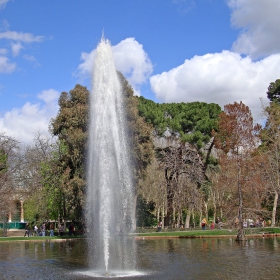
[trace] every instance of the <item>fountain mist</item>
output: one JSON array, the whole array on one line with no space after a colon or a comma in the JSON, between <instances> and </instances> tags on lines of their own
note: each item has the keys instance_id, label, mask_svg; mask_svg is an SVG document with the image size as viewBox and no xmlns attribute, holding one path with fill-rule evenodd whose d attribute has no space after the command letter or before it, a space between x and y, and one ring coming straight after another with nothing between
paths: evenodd
<instances>
[{"instance_id":1,"label":"fountain mist","mask_svg":"<svg viewBox=\"0 0 280 280\"><path fill-rule=\"evenodd\" d=\"M86 219L89 236L89 260L91 268L98 269L106 274L115 273L119 271L133 270L135 265L135 256L133 239L128 237L134 223L134 219L133 200L134 200L132 178L130 169L131 165L126 133L126 119L122 89L114 64L110 42L103 37L97 48L95 57L93 73L93 85L90 103L89 151L88 173L87 206Z\"/></svg>"}]
</instances>

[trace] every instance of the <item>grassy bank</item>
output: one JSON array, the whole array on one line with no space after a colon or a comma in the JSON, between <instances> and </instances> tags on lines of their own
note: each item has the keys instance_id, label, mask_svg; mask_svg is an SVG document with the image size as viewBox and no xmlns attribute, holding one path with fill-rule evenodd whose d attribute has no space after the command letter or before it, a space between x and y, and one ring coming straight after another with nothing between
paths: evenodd
<instances>
[{"instance_id":1,"label":"grassy bank","mask_svg":"<svg viewBox=\"0 0 280 280\"><path fill-rule=\"evenodd\" d=\"M71 239L75 239L84 238L84 236L61 236L63 237L57 236L52 237L48 236L43 237L41 236L34 236L30 237L0 237L0 242L18 241L51 241L49 240L57 241Z\"/></svg>"},{"instance_id":2,"label":"grassy bank","mask_svg":"<svg viewBox=\"0 0 280 280\"><path fill-rule=\"evenodd\" d=\"M159 236L166 237L168 236L173 237L189 237L208 236L214 236L231 235L235 235L237 231L233 230L193 230L191 231L167 231L157 232L153 232L139 233L135 235L140 236L156 236L161 237Z\"/></svg>"},{"instance_id":3,"label":"grassy bank","mask_svg":"<svg viewBox=\"0 0 280 280\"><path fill-rule=\"evenodd\" d=\"M193 230L167 231L165 230L161 232L159 232L148 230L145 233L143 229L141 233L137 233L136 236L145 236L150 237L148 236L163 237L188 237L215 236L219 237L220 236L234 236L238 233L236 229L226 229L202 230L198 229L200 230ZM258 235L280 234L280 228L250 228L245 230L247 235Z\"/></svg>"},{"instance_id":4,"label":"grassy bank","mask_svg":"<svg viewBox=\"0 0 280 280\"><path fill-rule=\"evenodd\" d=\"M162 238L171 237L187 238L204 237L217 237L236 236L238 230L234 229L228 229L200 230L202 229L196 230L182 230L178 231L172 230L164 230L160 232L156 232L156 229L141 229L141 232L135 233L134 236L139 237L164 237ZM15 241L61 241L69 239L74 239L85 238L81 235L70 236L66 235L64 236L57 236L51 237L47 236L43 237L39 236L25 237L0 237L0 242ZM280 228L252 228L246 229L246 235L250 236L254 235L255 236L273 236L276 234L280 236Z\"/></svg>"}]
</instances>

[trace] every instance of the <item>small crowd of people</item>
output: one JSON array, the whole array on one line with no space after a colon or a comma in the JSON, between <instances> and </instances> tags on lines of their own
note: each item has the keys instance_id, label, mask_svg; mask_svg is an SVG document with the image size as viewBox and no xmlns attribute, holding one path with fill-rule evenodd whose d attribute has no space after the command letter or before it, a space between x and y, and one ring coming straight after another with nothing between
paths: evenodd
<instances>
[{"instance_id":1,"label":"small crowd of people","mask_svg":"<svg viewBox=\"0 0 280 280\"><path fill-rule=\"evenodd\" d=\"M32 229L31 225L28 223L26 223L25 226L25 232L24 237L36 236L42 236L42 237L46 236L46 223L43 223L40 227L39 225L39 228L37 224L34 225L33 230ZM58 235L61 236L63 235L66 230L65 229L62 224L59 223L58 226ZM71 236L73 235L75 230L74 223L70 223L70 224L68 227L69 236ZM54 236L54 225L55 224L51 223L49 225L48 223L49 235L50 237Z\"/></svg>"},{"instance_id":2,"label":"small crowd of people","mask_svg":"<svg viewBox=\"0 0 280 280\"><path fill-rule=\"evenodd\" d=\"M264 219L260 218L258 218L254 221L253 219L243 219L243 228L248 228L265 227L268 225L269 226L271 225L271 221L269 219L267 223Z\"/></svg>"},{"instance_id":3,"label":"small crowd of people","mask_svg":"<svg viewBox=\"0 0 280 280\"><path fill-rule=\"evenodd\" d=\"M243 219L243 226L244 228L251 227L249 228L258 227L264 227L269 226L271 225L271 221L269 219L267 222L262 218L258 218L254 221L253 219ZM212 230L216 228L218 229L222 229L225 225L220 218L221 217L218 217L214 220L216 221L210 221L209 226L210 229ZM208 224L208 222L206 218L203 218L201 221L201 226L202 230L205 230L207 228ZM233 225L234 227L238 227L239 223L239 219L237 217L233 220L233 224L229 223L229 225ZM157 232L163 231L162 230L162 221L159 221L157 225ZM183 228L183 225L175 224L176 228ZM69 227L69 235L70 233L71 229ZM172 227L173 229L173 224Z\"/></svg>"},{"instance_id":4,"label":"small crowd of people","mask_svg":"<svg viewBox=\"0 0 280 280\"><path fill-rule=\"evenodd\" d=\"M31 225L28 223L26 223L25 228L25 232L24 237L28 236L29 237L33 235L34 236L46 236L46 223L43 223L40 227L39 225L39 228L37 224L34 225L33 230L32 229ZM54 236L54 227L53 223L50 223L49 228L49 236Z\"/></svg>"},{"instance_id":5,"label":"small crowd of people","mask_svg":"<svg viewBox=\"0 0 280 280\"><path fill-rule=\"evenodd\" d=\"M264 227L268 225L269 227L271 223L270 219L267 223L264 219L260 218L258 218L254 221L253 219L243 219L243 227L246 228ZM216 228L220 229L223 228L223 223L219 217L218 216L214 223L214 221L210 222L210 229L212 230ZM205 230L207 225L208 225L206 218L203 218L201 223L201 227L204 231ZM239 219L237 218L235 218L234 223L233 223L235 227L237 227L239 223Z\"/></svg>"},{"instance_id":6,"label":"small crowd of people","mask_svg":"<svg viewBox=\"0 0 280 280\"><path fill-rule=\"evenodd\" d=\"M213 230L216 228L214 227L221 229L223 224L220 219L219 216L214 223L214 221L213 220L210 224L210 229ZM201 224L202 230L205 230L208 224L207 220L205 219L207 218L203 218Z\"/></svg>"}]
</instances>

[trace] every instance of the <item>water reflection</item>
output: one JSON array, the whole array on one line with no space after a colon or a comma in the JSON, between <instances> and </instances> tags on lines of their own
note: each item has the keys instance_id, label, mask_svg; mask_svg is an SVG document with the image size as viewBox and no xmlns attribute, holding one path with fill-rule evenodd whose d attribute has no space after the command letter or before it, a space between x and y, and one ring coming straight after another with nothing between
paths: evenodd
<instances>
[{"instance_id":1,"label":"water reflection","mask_svg":"<svg viewBox=\"0 0 280 280\"><path fill-rule=\"evenodd\" d=\"M136 240L138 249L138 265L137 274L133 271L125 272L123 279L245 279L277 279L280 273L279 238L260 238L250 239L245 243L238 244L232 238L220 239L208 239L146 239ZM36 242L14 242L0 243L0 279L27 279L31 278L40 279L102 279L106 278L115 279L113 270L108 278L95 271L89 271L87 261L87 246L84 240L58 242L54 241Z\"/></svg>"}]
</instances>

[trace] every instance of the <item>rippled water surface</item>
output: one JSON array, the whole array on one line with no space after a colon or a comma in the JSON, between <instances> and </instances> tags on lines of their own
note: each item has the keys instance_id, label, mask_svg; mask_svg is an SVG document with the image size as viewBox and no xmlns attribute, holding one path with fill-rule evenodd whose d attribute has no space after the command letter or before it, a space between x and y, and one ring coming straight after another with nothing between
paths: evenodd
<instances>
[{"instance_id":1,"label":"rippled water surface","mask_svg":"<svg viewBox=\"0 0 280 280\"><path fill-rule=\"evenodd\" d=\"M88 270L87 259L87 249L85 240L64 241L16 242L0 242L0 279L114 279L118 278L125 279L279 279L280 271L280 238L258 238L250 239L243 245L236 243L234 239L229 238L221 239L145 239L135 240L138 248L137 259L137 270L121 272L111 270L107 276L102 272Z\"/></svg>"}]
</instances>

